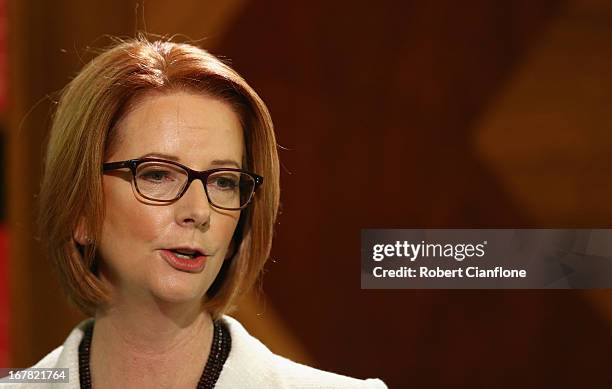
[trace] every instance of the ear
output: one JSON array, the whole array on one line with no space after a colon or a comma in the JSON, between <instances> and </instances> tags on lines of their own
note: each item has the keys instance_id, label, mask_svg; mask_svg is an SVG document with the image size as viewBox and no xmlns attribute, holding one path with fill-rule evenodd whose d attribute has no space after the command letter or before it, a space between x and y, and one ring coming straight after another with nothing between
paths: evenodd
<instances>
[{"instance_id":1,"label":"ear","mask_svg":"<svg viewBox=\"0 0 612 389\"><path fill-rule=\"evenodd\" d=\"M85 220L83 217L79 217L77 224L73 232L73 237L76 242L82 246L91 244L91 239L85 226Z\"/></svg>"}]
</instances>

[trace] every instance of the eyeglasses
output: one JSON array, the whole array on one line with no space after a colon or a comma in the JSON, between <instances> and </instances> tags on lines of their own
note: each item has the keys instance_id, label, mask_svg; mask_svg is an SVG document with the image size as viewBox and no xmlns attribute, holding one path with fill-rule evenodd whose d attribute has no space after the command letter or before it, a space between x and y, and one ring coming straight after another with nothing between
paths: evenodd
<instances>
[{"instance_id":1,"label":"eyeglasses","mask_svg":"<svg viewBox=\"0 0 612 389\"><path fill-rule=\"evenodd\" d=\"M129 168L133 176L132 184L137 193L147 200L164 203L171 203L182 197L194 180L199 179L203 182L208 201L214 207L226 210L239 210L245 208L251 200L255 191L263 182L263 177L241 169L229 168L218 168L202 171L193 170L177 162L154 158L143 158L115 162L103 163L103 172Z\"/></svg>"}]
</instances>

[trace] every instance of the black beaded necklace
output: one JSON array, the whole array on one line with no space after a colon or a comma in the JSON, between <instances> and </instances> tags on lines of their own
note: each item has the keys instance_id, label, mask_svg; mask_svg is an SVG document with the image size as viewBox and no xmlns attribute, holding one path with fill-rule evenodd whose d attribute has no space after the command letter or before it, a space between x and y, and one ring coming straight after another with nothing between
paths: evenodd
<instances>
[{"instance_id":1,"label":"black beaded necklace","mask_svg":"<svg viewBox=\"0 0 612 389\"><path fill-rule=\"evenodd\" d=\"M231 337L229 331L226 326L222 321L218 320L213 322L214 326L213 339L209 356L202 374L198 383L197 389L213 389L219 377L221 371L231 349ZM79 345L79 377L81 389L92 389L89 361L90 357L91 340L93 335L94 322L85 329L84 336Z\"/></svg>"}]
</instances>

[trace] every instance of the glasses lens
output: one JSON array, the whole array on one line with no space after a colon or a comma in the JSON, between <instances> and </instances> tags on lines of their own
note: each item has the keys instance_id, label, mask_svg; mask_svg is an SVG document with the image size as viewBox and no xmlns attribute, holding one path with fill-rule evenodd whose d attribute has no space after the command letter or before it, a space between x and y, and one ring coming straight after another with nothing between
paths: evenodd
<instances>
[{"instance_id":1,"label":"glasses lens","mask_svg":"<svg viewBox=\"0 0 612 389\"><path fill-rule=\"evenodd\" d=\"M160 162L146 162L139 165L136 172L136 178L135 182L138 192L142 195L153 200L168 201L175 199L185 186L188 178L187 172L181 168L171 164Z\"/></svg>"},{"instance_id":2,"label":"glasses lens","mask_svg":"<svg viewBox=\"0 0 612 389\"><path fill-rule=\"evenodd\" d=\"M212 174L208 177L207 184L207 189L209 200L213 205L224 208L238 209L245 205L249 202L255 187L255 182L252 176L244 173L232 171L220 171Z\"/></svg>"}]
</instances>

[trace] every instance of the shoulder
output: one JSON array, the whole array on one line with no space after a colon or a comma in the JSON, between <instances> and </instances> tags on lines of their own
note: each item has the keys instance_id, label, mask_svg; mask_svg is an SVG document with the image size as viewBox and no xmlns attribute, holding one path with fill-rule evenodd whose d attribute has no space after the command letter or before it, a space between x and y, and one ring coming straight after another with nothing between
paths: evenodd
<instances>
[{"instance_id":1,"label":"shoulder","mask_svg":"<svg viewBox=\"0 0 612 389\"><path fill-rule=\"evenodd\" d=\"M57 362L64 348L64 345L61 345L49 353L34 365L30 367L34 368L51 368L56 367Z\"/></svg>"},{"instance_id":2,"label":"shoulder","mask_svg":"<svg viewBox=\"0 0 612 389\"><path fill-rule=\"evenodd\" d=\"M379 379L369 379L363 380L321 370L305 365L297 363L281 356L275 355L276 361L274 365L281 380L285 385L282 387L294 388L347 388L380 389L387 388L385 384Z\"/></svg>"},{"instance_id":3,"label":"shoulder","mask_svg":"<svg viewBox=\"0 0 612 389\"><path fill-rule=\"evenodd\" d=\"M63 346L59 346L43 358L30 368L52 368L56 367L57 360L63 349ZM0 388L5 389L14 389L27 388L29 385L26 383L5 383L3 380L0 384ZM52 386L48 385L42 384L41 389Z\"/></svg>"},{"instance_id":4,"label":"shoulder","mask_svg":"<svg viewBox=\"0 0 612 389\"><path fill-rule=\"evenodd\" d=\"M293 361L273 353L257 339L248 333L244 327L236 320L228 316L223 316L222 320L227 324L232 338L232 348L219 378L218 387L223 388L239 387L250 388L298 388L337 389L344 388L383 389L388 387L381 380L377 379L362 380L313 368Z\"/></svg>"},{"instance_id":5,"label":"shoulder","mask_svg":"<svg viewBox=\"0 0 612 389\"><path fill-rule=\"evenodd\" d=\"M36 389L78 389L79 385L78 368L78 347L83 336L85 328L93 322L93 318L89 318L78 324L70 333L62 345L56 348L45 356L30 368L68 368L68 384L64 383L46 383L36 384ZM0 384L0 388L24 388L33 387L32 384L25 383L21 384Z\"/></svg>"}]
</instances>

